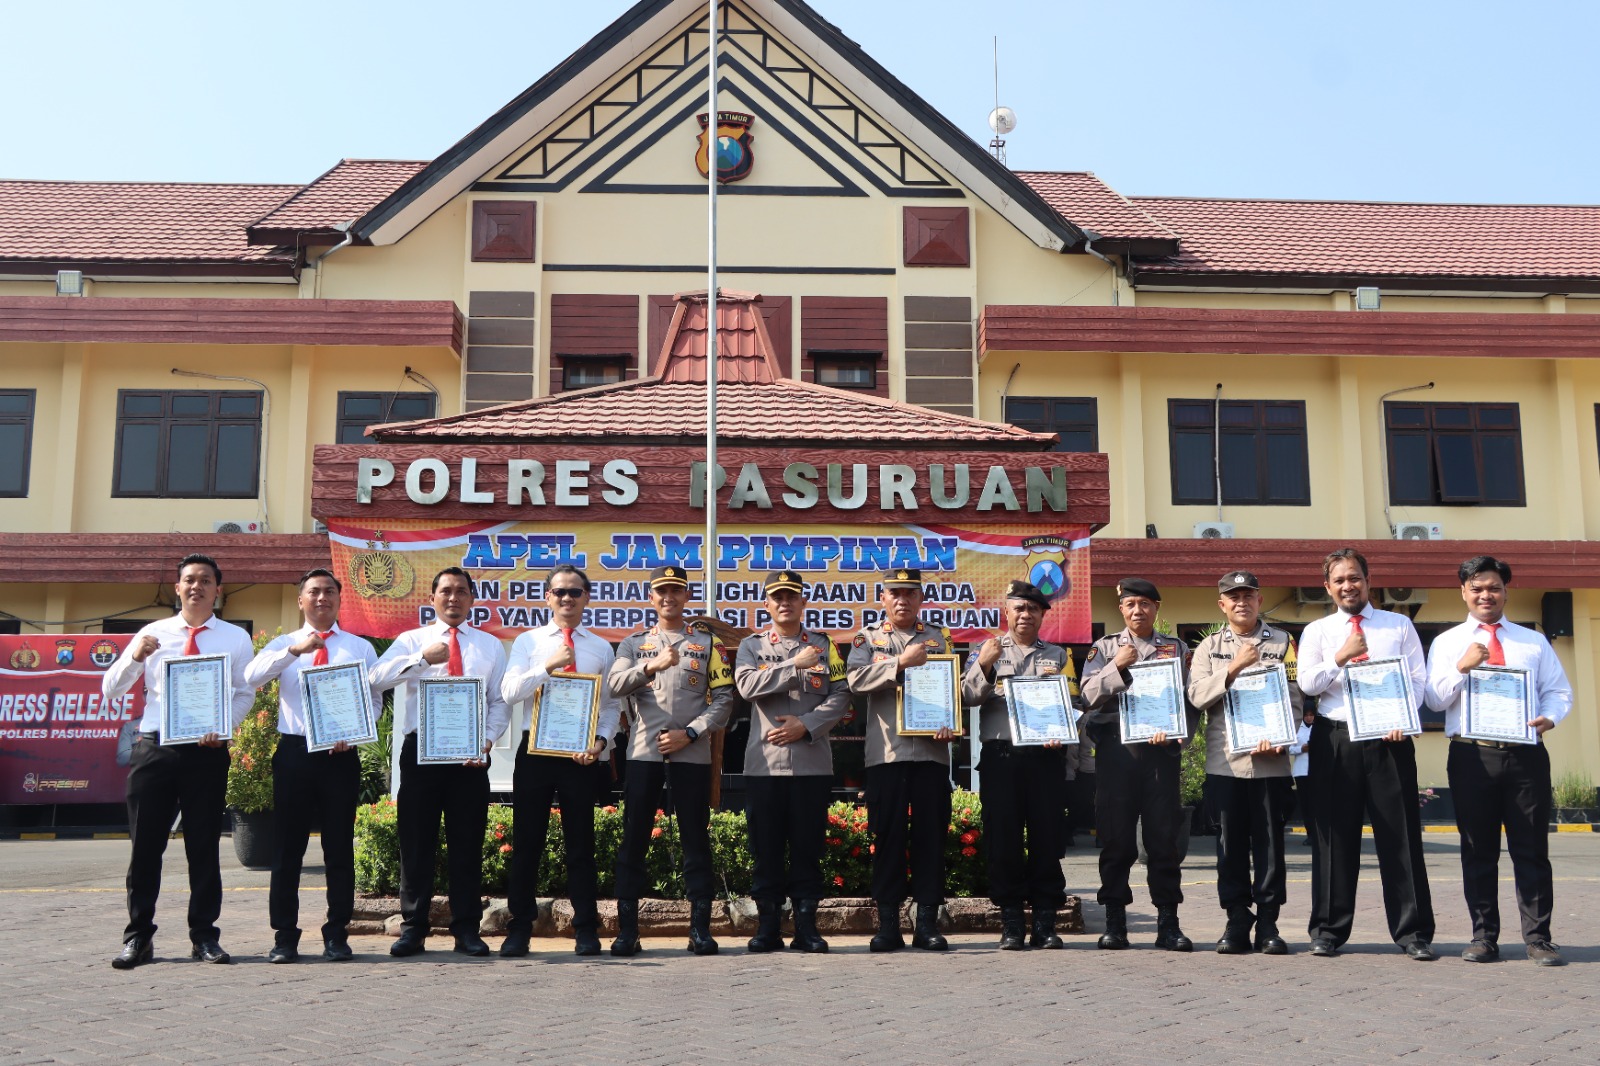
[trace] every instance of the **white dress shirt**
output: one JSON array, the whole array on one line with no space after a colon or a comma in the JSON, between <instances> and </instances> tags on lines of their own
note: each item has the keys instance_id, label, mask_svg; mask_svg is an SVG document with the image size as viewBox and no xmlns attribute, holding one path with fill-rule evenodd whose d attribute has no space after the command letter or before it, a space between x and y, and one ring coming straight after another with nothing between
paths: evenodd
<instances>
[{"instance_id":1,"label":"white dress shirt","mask_svg":"<svg viewBox=\"0 0 1600 1066\"><path fill-rule=\"evenodd\" d=\"M1335 656L1351 633L1351 616L1341 610L1309 623L1304 630L1300 639L1298 681L1303 693L1318 698L1317 713L1332 720L1349 722L1349 710L1343 684L1344 668L1335 663ZM1420 709L1425 691L1427 668L1420 640L1410 619L1398 613L1376 610L1369 603L1359 612L1367 645L1367 654L1371 659L1402 658L1406 660L1414 704Z\"/></svg>"},{"instance_id":2,"label":"white dress shirt","mask_svg":"<svg viewBox=\"0 0 1600 1066\"><path fill-rule=\"evenodd\" d=\"M290 651L291 647L318 631L309 624L289 634L279 636L265 646L250 663L246 671L247 682L258 689L276 679L280 681L278 729L281 734L306 736L306 715L301 684L301 671L313 665L315 651L297 656ZM341 630L336 623L325 643L329 665L352 662L363 664L363 674L369 676L378 659L370 642ZM372 694L374 717L381 713L382 692L374 687Z\"/></svg>"},{"instance_id":3,"label":"white dress shirt","mask_svg":"<svg viewBox=\"0 0 1600 1066\"><path fill-rule=\"evenodd\" d=\"M1533 692L1534 716L1542 716L1557 724L1569 713L1573 700L1572 689L1554 650L1543 635L1502 618L1497 633L1505 658L1505 666L1529 671ZM1477 620L1469 617L1467 621L1439 635L1431 645L1428 662L1427 701L1432 708L1445 712L1445 734L1452 737L1460 735L1466 676L1458 670L1459 661L1471 643L1488 645L1488 634Z\"/></svg>"},{"instance_id":4,"label":"white dress shirt","mask_svg":"<svg viewBox=\"0 0 1600 1066\"><path fill-rule=\"evenodd\" d=\"M404 736L418 729L418 686L412 683L419 678L448 676L448 663L430 664L423 657L424 650L435 644L448 642L446 623L438 622L406 632L397 637L369 673L369 681L375 690L382 691L404 685L404 701L396 705ZM507 660L504 647L498 638L463 623L458 630L464 677L484 677L486 708L485 740L497 741L504 732L509 721L509 708L500 693Z\"/></svg>"},{"instance_id":5,"label":"white dress shirt","mask_svg":"<svg viewBox=\"0 0 1600 1066\"><path fill-rule=\"evenodd\" d=\"M1291 770L1291 776L1295 778L1306 777L1309 772L1309 754L1307 750L1311 733L1311 727L1302 722L1298 728L1295 743L1287 749L1292 757Z\"/></svg>"},{"instance_id":6,"label":"white dress shirt","mask_svg":"<svg viewBox=\"0 0 1600 1066\"><path fill-rule=\"evenodd\" d=\"M560 627L552 623L521 633L513 643L502 689L505 702L515 707L515 720L523 732L530 728L531 698L550 676L545 663L564 643ZM578 627L573 630L575 657L575 672L607 677L614 659L614 651L609 642L586 628ZM609 753L620 726L621 705L619 699L611 695L603 680L600 687L600 712L596 735L606 743L601 757Z\"/></svg>"},{"instance_id":7,"label":"white dress shirt","mask_svg":"<svg viewBox=\"0 0 1600 1066\"><path fill-rule=\"evenodd\" d=\"M162 663L167 659L182 656L187 643L189 625L180 613L144 626L107 671L102 680L102 694L109 700L127 693L142 675L146 689L145 714L136 727L151 736L159 733L162 718L164 674ZM232 685L230 734L237 730L254 701L255 687L247 682L246 668L253 656L252 639L245 629L211 615L203 624L203 632L195 634L198 654L229 654ZM141 664L132 658L139 639L147 635L156 638L160 645Z\"/></svg>"}]
</instances>

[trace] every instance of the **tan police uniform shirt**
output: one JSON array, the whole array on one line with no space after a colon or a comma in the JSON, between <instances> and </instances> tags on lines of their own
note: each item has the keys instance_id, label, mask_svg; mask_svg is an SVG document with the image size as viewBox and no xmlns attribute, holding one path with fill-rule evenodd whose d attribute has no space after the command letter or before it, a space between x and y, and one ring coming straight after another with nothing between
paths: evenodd
<instances>
[{"instance_id":1,"label":"tan police uniform shirt","mask_svg":"<svg viewBox=\"0 0 1600 1066\"><path fill-rule=\"evenodd\" d=\"M828 636L803 630L792 638L772 628L745 638L738 648L734 676L737 693L751 704L750 729L745 758L746 776L831 776L833 771L829 731L849 711L849 693L845 684L845 665ZM797 717L809 732L809 738L782 745L768 743L765 734L778 727L778 716ZM793 661L806 645L815 648L820 656L818 669L799 670Z\"/></svg>"},{"instance_id":2,"label":"tan police uniform shirt","mask_svg":"<svg viewBox=\"0 0 1600 1066\"><path fill-rule=\"evenodd\" d=\"M633 761L663 762L665 758L657 747L657 736L664 730L691 727L699 734L690 744L671 755L672 762L709 765L711 758L711 734L727 725L733 705L733 677L722 648L709 633L691 627L674 631L658 625L628 636L618 646L606 680L610 694L620 700L629 728L628 760ZM646 664L669 646L678 648L679 662L652 675L646 672Z\"/></svg>"},{"instance_id":3,"label":"tan police uniform shirt","mask_svg":"<svg viewBox=\"0 0 1600 1066\"><path fill-rule=\"evenodd\" d=\"M1228 668L1243 643L1254 645L1260 656L1259 665L1268 666L1281 663L1285 668L1296 730L1301 722L1303 696L1297 683L1297 663L1294 642L1287 632L1259 621L1254 630L1241 638L1228 627L1205 638L1196 650L1191 665L1187 696L1194 706L1207 713L1205 770L1206 774L1239 778L1287 777L1291 774L1292 758L1286 750L1281 754L1229 753L1225 719L1225 698Z\"/></svg>"},{"instance_id":4,"label":"tan police uniform shirt","mask_svg":"<svg viewBox=\"0 0 1600 1066\"><path fill-rule=\"evenodd\" d=\"M929 654L954 654L948 631L917 622L911 629L898 629L886 619L880 623L861 629L854 639L848 661L848 681L850 692L867 697L865 766L904 761L929 761L950 765L950 745L928 737L899 735L897 725L898 655L913 642L923 642Z\"/></svg>"},{"instance_id":5,"label":"tan police uniform shirt","mask_svg":"<svg viewBox=\"0 0 1600 1066\"><path fill-rule=\"evenodd\" d=\"M1127 681L1112 663L1118 649L1126 645L1133 645L1137 662L1176 657L1181 663L1186 655L1186 647L1181 640L1158 632L1152 633L1148 640L1140 639L1125 629L1118 633L1106 636L1095 642L1087 656L1081 686L1081 693L1088 712L1084 720L1085 725L1116 724L1119 719L1119 695L1127 689ZM1199 718L1191 706L1187 711L1191 734Z\"/></svg>"},{"instance_id":6,"label":"tan police uniform shirt","mask_svg":"<svg viewBox=\"0 0 1600 1066\"><path fill-rule=\"evenodd\" d=\"M963 676L962 693L964 704L979 706L979 736L982 741L1011 739L1008 708L1005 695L1005 680L1014 676L1024 677L1062 675L1066 677L1069 691L1075 705L1081 694L1070 653L1063 647L1041 640L1029 645L1019 644L1010 633L999 636L1001 654L992 667L992 676L979 664L981 645L969 653L967 668Z\"/></svg>"}]
</instances>

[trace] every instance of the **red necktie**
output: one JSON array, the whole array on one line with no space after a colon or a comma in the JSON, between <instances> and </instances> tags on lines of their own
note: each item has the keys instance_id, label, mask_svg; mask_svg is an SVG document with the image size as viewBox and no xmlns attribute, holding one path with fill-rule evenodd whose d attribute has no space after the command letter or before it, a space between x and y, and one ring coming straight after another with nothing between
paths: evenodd
<instances>
[{"instance_id":1,"label":"red necktie","mask_svg":"<svg viewBox=\"0 0 1600 1066\"><path fill-rule=\"evenodd\" d=\"M1359 635L1364 635L1362 623L1362 615L1351 615L1350 622L1354 628L1354 632ZM1350 661L1359 663L1367 661L1370 657L1368 654L1364 653L1355 657Z\"/></svg>"},{"instance_id":2,"label":"red necktie","mask_svg":"<svg viewBox=\"0 0 1600 1066\"><path fill-rule=\"evenodd\" d=\"M568 628L561 628L564 645L573 653L573 662L564 668L565 672L577 672L576 661L576 651L573 630Z\"/></svg>"},{"instance_id":3,"label":"red necktie","mask_svg":"<svg viewBox=\"0 0 1600 1066\"><path fill-rule=\"evenodd\" d=\"M447 675L457 677L464 676L464 668L457 627L448 627L447 631L449 648L449 654L447 664Z\"/></svg>"},{"instance_id":4,"label":"red necktie","mask_svg":"<svg viewBox=\"0 0 1600 1066\"><path fill-rule=\"evenodd\" d=\"M1505 666L1506 662L1502 645L1496 633L1501 623L1481 624L1480 629L1488 633L1487 645L1488 651L1487 664L1493 666Z\"/></svg>"},{"instance_id":5,"label":"red necktie","mask_svg":"<svg viewBox=\"0 0 1600 1066\"><path fill-rule=\"evenodd\" d=\"M318 666L327 665L329 661L326 645L316 648L313 659L313 666ZM321 640L325 642L331 638L334 632L330 630L326 632L317 632L316 634Z\"/></svg>"},{"instance_id":6,"label":"red necktie","mask_svg":"<svg viewBox=\"0 0 1600 1066\"><path fill-rule=\"evenodd\" d=\"M199 654L196 637L197 634L203 631L205 627L187 627L188 633L184 649L183 650L183 655L195 655Z\"/></svg>"}]
</instances>

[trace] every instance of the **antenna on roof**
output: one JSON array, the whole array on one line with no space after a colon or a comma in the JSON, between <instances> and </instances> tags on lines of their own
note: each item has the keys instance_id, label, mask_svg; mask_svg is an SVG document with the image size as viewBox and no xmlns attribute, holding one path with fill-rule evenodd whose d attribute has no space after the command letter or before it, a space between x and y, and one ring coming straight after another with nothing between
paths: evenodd
<instances>
[{"instance_id":1,"label":"antenna on roof","mask_svg":"<svg viewBox=\"0 0 1600 1066\"><path fill-rule=\"evenodd\" d=\"M1006 165L1006 142L1003 137L1017 127L1017 117L1014 111L1008 107L1002 107L999 103L998 80L998 36L994 37L994 72L995 106L988 118L988 123L994 135L988 147L999 164Z\"/></svg>"}]
</instances>

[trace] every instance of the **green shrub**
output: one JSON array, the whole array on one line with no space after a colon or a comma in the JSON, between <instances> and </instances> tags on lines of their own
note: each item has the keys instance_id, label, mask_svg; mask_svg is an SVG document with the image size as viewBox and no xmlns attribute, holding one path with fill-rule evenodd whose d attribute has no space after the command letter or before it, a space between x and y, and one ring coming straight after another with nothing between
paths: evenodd
<instances>
[{"instance_id":1,"label":"green shrub","mask_svg":"<svg viewBox=\"0 0 1600 1066\"><path fill-rule=\"evenodd\" d=\"M1596 790L1593 780L1587 772L1579 770L1568 770L1555 779L1552 789L1554 806L1560 808L1591 808L1596 806Z\"/></svg>"},{"instance_id":2,"label":"green shrub","mask_svg":"<svg viewBox=\"0 0 1600 1066\"><path fill-rule=\"evenodd\" d=\"M958 789L953 795L951 822L946 836L945 857L945 890L948 895L958 897L985 896L989 893L985 866L981 800L977 794Z\"/></svg>"},{"instance_id":3,"label":"green shrub","mask_svg":"<svg viewBox=\"0 0 1600 1066\"><path fill-rule=\"evenodd\" d=\"M278 682L275 680L257 691L251 708L233 737L226 787L226 807L248 813L270 811L274 807L272 761L278 741ZM273 638L263 631L254 637L253 646L257 654Z\"/></svg>"}]
</instances>

